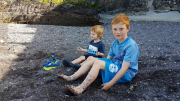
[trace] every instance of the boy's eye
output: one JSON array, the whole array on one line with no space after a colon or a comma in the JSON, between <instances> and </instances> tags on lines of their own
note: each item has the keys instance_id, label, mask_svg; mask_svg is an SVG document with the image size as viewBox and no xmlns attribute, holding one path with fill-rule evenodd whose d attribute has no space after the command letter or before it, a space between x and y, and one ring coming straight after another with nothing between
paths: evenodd
<instances>
[{"instance_id":1,"label":"boy's eye","mask_svg":"<svg viewBox=\"0 0 180 101\"><path fill-rule=\"evenodd\" d=\"M118 29L113 29L116 31Z\"/></svg>"},{"instance_id":2,"label":"boy's eye","mask_svg":"<svg viewBox=\"0 0 180 101\"><path fill-rule=\"evenodd\" d=\"M123 29L124 28L120 28L121 32Z\"/></svg>"}]
</instances>

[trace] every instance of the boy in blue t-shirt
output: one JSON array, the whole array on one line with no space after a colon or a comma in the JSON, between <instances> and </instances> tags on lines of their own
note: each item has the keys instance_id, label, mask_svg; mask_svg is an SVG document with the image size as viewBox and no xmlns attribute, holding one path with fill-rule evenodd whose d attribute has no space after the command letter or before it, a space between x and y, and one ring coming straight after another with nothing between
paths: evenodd
<instances>
[{"instance_id":1,"label":"boy in blue t-shirt","mask_svg":"<svg viewBox=\"0 0 180 101\"><path fill-rule=\"evenodd\" d=\"M70 91L76 95L81 94L97 77L100 70L103 82L101 90L107 90L115 84L119 83L120 82L125 83L131 81L133 77L137 74L138 70L138 64L139 50L138 46L134 40L130 38L127 34L130 29L129 22L130 22L129 18L125 15L124 14L120 14L116 16L115 16L111 23L111 27L113 32L113 36L117 39L112 42L109 53L107 57L107 59L103 58L98 58L90 57L88 58L86 63L79 68L79 70L72 75L70 76L62 75L64 74L58 75L62 78L69 81L75 80L81 76L82 75L89 71L88 75L87 76L83 82L78 86L69 85L65 85Z\"/></svg>"},{"instance_id":2,"label":"boy in blue t-shirt","mask_svg":"<svg viewBox=\"0 0 180 101\"><path fill-rule=\"evenodd\" d=\"M84 49L80 47L77 48L78 51L86 52L88 53L72 61L66 60L68 59L63 59L62 63L63 63L64 66L69 67L73 67L77 69L79 69L86 61L83 60L86 60L89 56L97 57L98 58L102 58L104 56L105 50L105 46L101 40L101 39L103 35L104 30L102 26L100 25L96 25L91 28L91 32L90 36L92 40L90 42L88 47L86 48L88 49ZM83 63L82 61L83 61L84 61Z\"/></svg>"}]
</instances>

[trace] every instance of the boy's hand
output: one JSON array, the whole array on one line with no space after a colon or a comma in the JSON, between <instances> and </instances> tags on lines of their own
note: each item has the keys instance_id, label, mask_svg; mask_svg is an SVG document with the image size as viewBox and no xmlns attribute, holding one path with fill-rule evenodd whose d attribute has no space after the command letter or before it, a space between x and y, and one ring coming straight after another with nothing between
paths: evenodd
<instances>
[{"instance_id":1,"label":"boy's hand","mask_svg":"<svg viewBox=\"0 0 180 101\"><path fill-rule=\"evenodd\" d=\"M97 52L96 56L100 56L101 53L99 52Z\"/></svg>"},{"instance_id":2,"label":"boy's hand","mask_svg":"<svg viewBox=\"0 0 180 101\"><path fill-rule=\"evenodd\" d=\"M111 88L112 84L109 82L103 84L100 86L102 86L101 90L109 90L107 89Z\"/></svg>"},{"instance_id":3,"label":"boy's hand","mask_svg":"<svg viewBox=\"0 0 180 101\"><path fill-rule=\"evenodd\" d=\"M81 47L77 47L78 52L79 51L82 51L82 48Z\"/></svg>"}]
</instances>

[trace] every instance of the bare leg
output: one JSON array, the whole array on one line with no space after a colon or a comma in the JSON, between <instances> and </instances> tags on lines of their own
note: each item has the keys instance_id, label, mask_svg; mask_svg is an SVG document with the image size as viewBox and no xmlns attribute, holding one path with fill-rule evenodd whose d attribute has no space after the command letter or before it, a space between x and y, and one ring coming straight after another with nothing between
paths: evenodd
<instances>
[{"instance_id":1,"label":"bare leg","mask_svg":"<svg viewBox=\"0 0 180 101\"><path fill-rule=\"evenodd\" d=\"M96 60L98 60L98 59L93 57L89 57L87 60L87 62L78 69L73 75L69 76L67 76L63 74L58 74L58 76L68 81L76 80L78 78L88 72Z\"/></svg>"},{"instance_id":2,"label":"bare leg","mask_svg":"<svg viewBox=\"0 0 180 101\"><path fill-rule=\"evenodd\" d=\"M85 56L80 56L80 57L72 61L73 64L75 64L79 63L84 60L85 60Z\"/></svg>"},{"instance_id":3,"label":"bare leg","mask_svg":"<svg viewBox=\"0 0 180 101\"><path fill-rule=\"evenodd\" d=\"M67 76L63 74L58 74L56 75L68 81L73 81L74 80L73 76Z\"/></svg>"},{"instance_id":4,"label":"bare leg","mask_svg":"<svg viewBox=\"0 0 180 101\"><path fill-rule=\"evenodd\" d=\"M80 65L82 66L84 64L86 64L84 63L88 60L83 61Z\"/></svg>"},{"instance_id":5,"label":"bare leg","mask_svg":"<svg viewBox=\"0 0 180 101\"><path fill-rule=\"evenodd\" d=\"M87 76L83 82L78 86L67 85L64 87L67 87L70 91L76 95L78 95L82 93L97 77L99 72L99 70L101 70L105 71L105 62L100 60L96 60L96 62L94 63L92 68Z\"/></svg>"},{"instance_id":6,"label":"bare leg","mask_svg":"<svg viewBox=\"0 0 180 101\"><path fill-rule=\"evenodd\" d=\"M81 66L86 63L87 60L84 61L80 64Z\"/></svg>"}]
</instances>

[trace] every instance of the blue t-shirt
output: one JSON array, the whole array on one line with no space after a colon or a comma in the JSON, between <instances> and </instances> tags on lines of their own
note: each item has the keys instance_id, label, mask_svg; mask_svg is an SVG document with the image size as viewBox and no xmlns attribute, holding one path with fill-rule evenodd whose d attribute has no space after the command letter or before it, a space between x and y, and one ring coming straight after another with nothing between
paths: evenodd
<instances>
[{"instance_id":1,"label":"blue t-shirt","mask_svg":"<svg viewBox=\"0 0 180 101\"><path fill-rule=\"evenodd\" d=\"M88 52L88 53L95 54L96 56L97 52L104 53L105 53L105 46L102 41L100 41L96 43L95 44L93 39L92 41L90 41L88 48L87 46Z\"/></svg>"},{"instance_id":2,"label":"blue t-shirt","mask_svg":"<svg viewBox=\"0 0 180 101\"><path fill-rule=\"evenodd\" d=\"M126 62L130 62L130 65L126 73L129 75L130 79L131 79L137 74L138 70L138 65L139 49L137 43L132 39L129 37L123 42L122 43L118 43L118 39L114 40L111 45L109 53L110 54L108 55L113 57L113 62L120 65L121 66L122 66L122 62L124 61Z\"/></svg>"}]
</instances>

